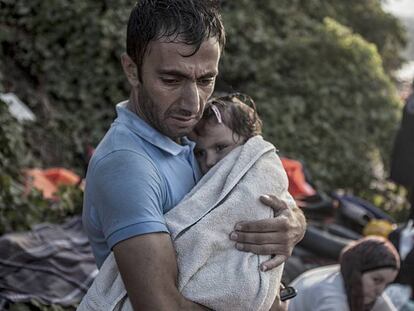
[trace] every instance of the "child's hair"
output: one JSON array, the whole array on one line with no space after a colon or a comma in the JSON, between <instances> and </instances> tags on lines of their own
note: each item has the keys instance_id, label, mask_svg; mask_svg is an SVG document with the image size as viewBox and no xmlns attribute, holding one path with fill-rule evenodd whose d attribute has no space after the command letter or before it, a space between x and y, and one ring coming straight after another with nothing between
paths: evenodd
<instances>
[{"instance_id":1,"label":"child's hair","mask_svg":"<svg viewBox=\"0 0 414 311\"><path fill-rule=\"evenodd\" d=\"M223 95L212 97L208 102L204 111L202 118L194 130L198 133L202 132L204 124L211 122L222 123L231 129L235 133L247 140L254 136L262 134L262 122L257 113L255 104L253 100L250 96L240 93L228 93Z\"/></svg>"}]
</instances>

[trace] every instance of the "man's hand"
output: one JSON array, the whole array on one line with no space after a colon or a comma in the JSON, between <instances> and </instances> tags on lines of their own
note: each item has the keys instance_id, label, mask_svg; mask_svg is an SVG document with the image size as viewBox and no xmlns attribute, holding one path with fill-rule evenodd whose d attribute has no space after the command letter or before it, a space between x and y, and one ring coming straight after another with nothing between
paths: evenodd
<instances>
[{"instance_id":1,"label":"man's hand","mask_svg":"<svg viewBox=\"0 0 414 311\"><path fill-rule=\"evenodd\" d=\"M262 271L270 270L282 264L290 256L295 245L303 238L306 228L306 221L302 211L297 207L289 208L285 202L278 199L272 195L265 195L260 198L262 203L274 209L275 217L258 221L236 223L235 230L231 233L230 238L236 242L236 248L242 251L251 252L262 255L274 255L273 258L263 263L260 267Z\"/></svg>"}]
</instances>

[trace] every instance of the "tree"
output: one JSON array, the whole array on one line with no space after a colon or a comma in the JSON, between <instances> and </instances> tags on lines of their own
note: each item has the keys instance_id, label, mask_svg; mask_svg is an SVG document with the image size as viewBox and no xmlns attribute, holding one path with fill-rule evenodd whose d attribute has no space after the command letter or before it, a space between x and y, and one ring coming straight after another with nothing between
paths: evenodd
<instances>
[{"instance_id":1,"label":"tree","mask_svg":"<svg viewBox=\"0 0 414 311\"><path fill-rule=\"evenodd\" d=\"M378 51L382 58L385 71L389 74L393 71L401 67L403 60L401 53L404 48L407 44L406 34L403 26L400 21L391 14L383 10L382 5L383 0L367 0L363 1L353 0L346 1L336 0L331 1L307 0L300 0L299 8L301 9L312 18L321 21L326 17L330 17L351 29L354 33L358 33L367 41L376 45Z\"/></svg>"},{"instance_id":2,"label":"tree","mask_svg":"<svg viewBox=\"0 0 414 311\"><path fill-rule=\"evenodd\" d=\"M6 91L13 91L30 106L37 116L38 120L37 126L33 126L29 139L31 147L46 165L63 165L82 168L82 155L87 144L95 145L108 127L114 115L114 103L125 98L128 89L120 65L120 55L124 50L124 31L130 8L129 1L119 1L110 4L106 1L78 1L72 2L55 0L11 1L0 0L0 7L0 70L3 74L3 81Z\"/></svg>"},{"instance_id":3,"label":"tree","mask_svg":"<svg viewBox=\"0 0 414 311\"><path fill-rule=\"evenodd\" d=\"M331 18L325 18L322 23L308 14L298 1L259 1L240 1L228 3L224 8L224 19L228 32L228 43L222 63L219 88L241 90L253 96L259 108L259 113L264 120L264 134L286 155L305 160L312 174L321 187L327 189L343 188L357 190L367 189L375 178L373 167L379 163L387 163L389 150L396 122L398 101L393 85L384 71L381 58L375 46Z\"/></svg>"}]
</instances>

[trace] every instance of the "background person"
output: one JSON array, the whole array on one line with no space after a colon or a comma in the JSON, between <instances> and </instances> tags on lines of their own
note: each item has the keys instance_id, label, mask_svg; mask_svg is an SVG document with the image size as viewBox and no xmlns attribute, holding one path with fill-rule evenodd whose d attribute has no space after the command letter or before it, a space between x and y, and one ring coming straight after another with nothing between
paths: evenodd
<instances>
[{"instance_id":1,"label":"background person","mask_svg":"<svg viewBox=\"0 0 414 311\"><path fill-rule=\"evenodd\" d=\"M297 290L297 296L289 302L289 311L366 311L371 310L375 311L396 310L388 298L383 292L386 286L395 279L400 267L400 259L398 253L394 247L386 238L369 236L353 242L342 251L339 261L339 265L327 266L309 270L294 280L292 284Z\"/></svg>"},{"instance_id":2,"label":"background person","mask_svg":"<svg viewBox=\"0 0 414 311\"><path fill-rule=\"evenodd\" d=\"M414 220L414 81L413 79L411 92L407 99L403 110L403 114L400 126L396 135L391 160L391 179L398 184L405 186L407 190L407 196L410 206L409 219Z\"/></svg>"}]
</instances>

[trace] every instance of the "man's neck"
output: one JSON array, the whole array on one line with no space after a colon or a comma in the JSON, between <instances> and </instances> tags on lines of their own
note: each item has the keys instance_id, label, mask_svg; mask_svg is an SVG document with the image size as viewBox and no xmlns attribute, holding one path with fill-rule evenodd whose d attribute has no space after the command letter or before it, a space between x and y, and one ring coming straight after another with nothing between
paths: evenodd
<instances>
[{"instance_id":1,"label":"man's neck","mask_svg":"<svg viewBox=\"0 0 414 311\"><path fill-rule=\"evenodd\" d=\"M131 92L130 97L127 103L127 109L129 110L135 114L139 117L147 122L148 121L144 119L146 118L140 112L138 108L138 99L136 95L134 95L134 92Z\"/></svg>"}]
</instances>

